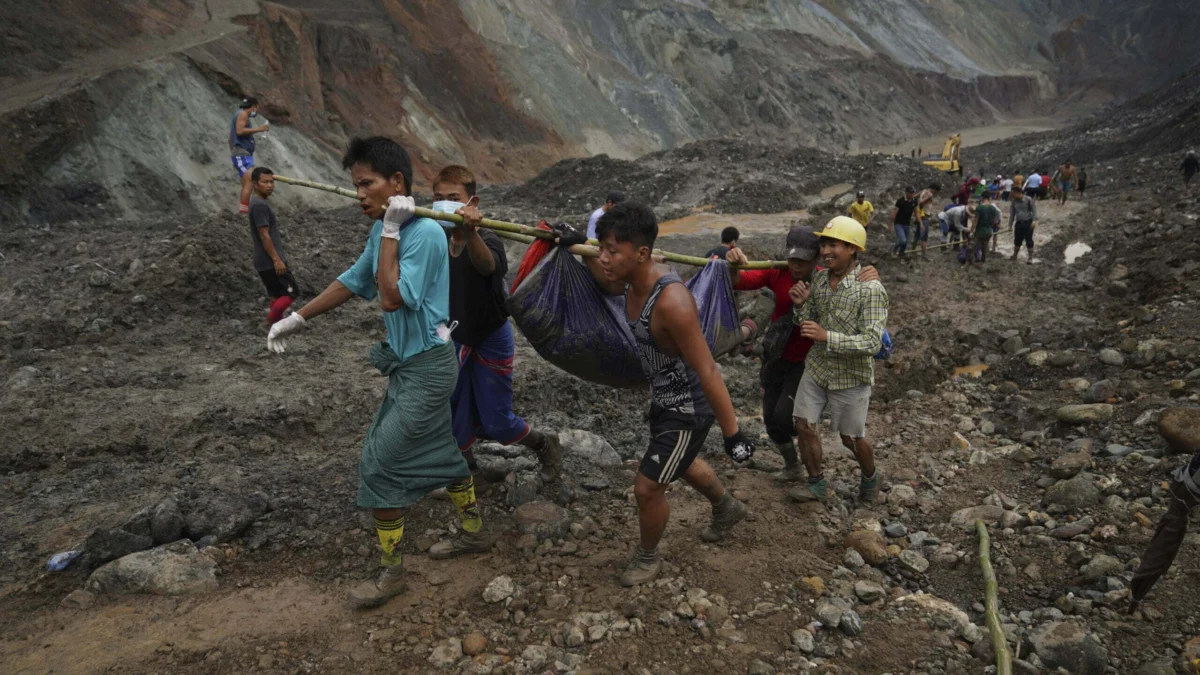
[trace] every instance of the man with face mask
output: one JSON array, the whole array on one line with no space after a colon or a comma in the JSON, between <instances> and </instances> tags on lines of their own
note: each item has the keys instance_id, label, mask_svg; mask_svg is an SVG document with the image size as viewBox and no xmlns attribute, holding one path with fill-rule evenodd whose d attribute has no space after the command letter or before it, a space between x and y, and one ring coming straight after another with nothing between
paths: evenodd
<instances>
[{"instance_id":1,"label":"man with face mask","mask_svg":"<svg viewBox=\"0 0 1200 675\"><path fill-rule=\"evenodd\" d=\"M479 439L490 439L506 445L518 443L533 450L541 463L543 479L557 479L561 463L561 451L557 435L536 430L513 412L512 374L515 343L505 304L504 278L509 267L502 240L490 230L479 227L483 216L478 208L475 177L467 167L452 165L444 168L433 181L434 202L431 210L464 216L464 223L449 230L450 282L450 320L456 327L452 333L459 359L458 381L451 402L454 435L459 447L474 471L476 462L470 447ZM445 226L453 226L448 221L440 221Z\"/></svg>"},{"instance_id":2,"label":"man with face mask","mask_svg":"<svg viewBox=\"0 0 1200 675\"><path fill-rule=\"evenodd\" d=\"M747 291L767 287L775 294L775 308L770 317L771 323L764 337L760 381L763 397L763 421L785 464L783 471L774 475L777 480L787 482L801 481L804 477L793 438L795 434L793 419L794 398L805 367L806 357L813 344L812 340L802 337L791 321L792 309L789 291L797 282L809 282L814 271L820 269L816 264L819 251L818 237L808 225L793 225L786 238L788 269L746 270L730 269L734 290ZM739 249L730 252L726 259L732 266L748 262L743 252ZM880 280L874 267L869 266L862 269L859 279L864 282Z\"/></svg>"}]
</instances>

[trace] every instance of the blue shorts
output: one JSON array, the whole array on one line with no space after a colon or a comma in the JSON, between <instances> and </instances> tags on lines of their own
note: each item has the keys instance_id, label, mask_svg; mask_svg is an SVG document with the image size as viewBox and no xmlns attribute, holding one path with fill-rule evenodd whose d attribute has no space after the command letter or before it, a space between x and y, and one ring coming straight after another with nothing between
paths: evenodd
<instances>
[{"instance_id":1,"label":"blue shorts","mask_svg":"<svg viewBox=\"0 0 1200 675\"><path fill-rule=\"evenodd\" d=\"M252 155L245 156L230 156L234 167L238 172L239 177L242 177L254 167L254 159Z\"/></svg>"}]
</instances>

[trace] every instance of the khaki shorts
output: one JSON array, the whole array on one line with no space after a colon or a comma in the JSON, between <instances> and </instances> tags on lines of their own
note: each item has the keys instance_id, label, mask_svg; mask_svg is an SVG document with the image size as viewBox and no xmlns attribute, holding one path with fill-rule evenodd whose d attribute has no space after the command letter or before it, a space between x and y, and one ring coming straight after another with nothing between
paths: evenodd
<instances>
[{"instance_id":1,"label":"khaki shorts","mask_svg":"<svg viewBox=\"0 0 1200 675\"><path fill-rule=\"evenodd\" d=\"M807 370L800 381L796 395L793 416L795 421L804 420L814 426L818 424L824 412L828 412L831 422L831 428L839 434L853 438L865 438L867 415L872 387L866 384L847 389L835 390L827 390L816 383Z\"/></svg>"}]
</instances>

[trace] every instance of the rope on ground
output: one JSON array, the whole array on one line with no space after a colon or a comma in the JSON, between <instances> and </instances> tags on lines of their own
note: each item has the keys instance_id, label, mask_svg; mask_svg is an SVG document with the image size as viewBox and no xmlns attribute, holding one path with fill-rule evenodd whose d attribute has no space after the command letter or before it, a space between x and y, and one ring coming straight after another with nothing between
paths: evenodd
<instances>
[{"instance_id":1,"label":"rope on ground","mask_svg":"<svg viewBox=\"0 0 1200 675\"><path fill-rule=\"evenodd\" d=\"M1012 675L1012 659L998 614L997 581L990 559L990 540L985 523L981 520L976 520L975 524L979 539L979 554L980 564L985 584L985 616L996 659L997 675Z\"/></svg>"},{"instance_id":2,"label":"rope on ground","mask_svg":"<svg viewBox=\"0 0 1200 675\"><path fill-rule=\"evenodd\" d=\"M481 225L496 232L500 236L517 241L526 241L518 236L545 239L552 239L556 236L552 232L520 224L494 220L484 218ZM275 175L275 180L287 184L325 191L351 198L357 198L355 191L330 185L299 179ZM708 265L708 258L678 254L655 249L653 253L664 261L700 267ZM739 269L787 269L787 261L751 261L747 264L730 266ZM462 223L462 216L437 212L418 207L415 211L416 215L449 222ZM599 242L590 238L587 245L572 246L570 252L587 257L598 257L599 253L595 247Z\"/></svg>"}]
</instances>

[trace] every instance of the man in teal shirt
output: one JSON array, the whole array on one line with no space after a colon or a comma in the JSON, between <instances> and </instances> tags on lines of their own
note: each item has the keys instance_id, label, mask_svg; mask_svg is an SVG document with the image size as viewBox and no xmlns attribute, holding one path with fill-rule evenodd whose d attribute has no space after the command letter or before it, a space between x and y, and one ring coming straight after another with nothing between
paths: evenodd
<instances>
[{"instance_id":1,"label":"man in teal shirt","mask_svg":"<svg viewBox=\"0 0 1200 675\"><path fill-rule=\"evenodd\" d=\"M434 559L489 550L469 468L452 434L450 401L457 379L457 356L449 337L449 266L446 234L434 220L414 217L415 203L411 196L411 162L406 151L388 138L353 139L342 162L350 171L364 215L376 219L364 250L357 261L313 301L272 327L267 346L276 353L284 352L287 336L302 328L307 321L348 301L354 295L379 302L387 330L387 342L372 346L370 362L389 378L388 390L363 443L357 504L373 510L382 553L378 574L349 591L351 603L357 607L378 606L405 589L401 552L405 509L432 491L445 486L462 519L460 532L448 541L436 543L429 552Z\"/></svg>"}]
</instances>

